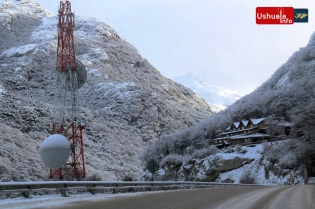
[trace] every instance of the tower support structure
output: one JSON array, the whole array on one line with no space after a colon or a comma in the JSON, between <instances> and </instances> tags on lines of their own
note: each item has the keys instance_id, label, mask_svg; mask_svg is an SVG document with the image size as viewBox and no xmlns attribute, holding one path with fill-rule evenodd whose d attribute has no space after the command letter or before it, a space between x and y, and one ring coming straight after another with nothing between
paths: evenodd
<instances>
[{"instance_id":1,"label":"tower support structure","mask_svg":"<svg viewBox=\"0 0 315 209\"><path fill-rule=\"evenodd\" d=\"M71 153L67 162L63 167L56 169L50 169L50 179L75 179L79 180L85 178L86 174L85 173L84 150L82 131L82 125L80 124L78 116L79 110L78 78L76 62L73 32L75 21L74 13L71 12L71 5L70 1L60 1L58 20L58 39L57 52L56 75L55 98L55 112L53 121L52 134L62 134L68 139L71 145Z\"/></svg>"},{"instance_id":2,"label":"tower support structure","mask_svg":"<svg viewBox=\"0 0 315 209\"><path fill-rule=\"evenodd\" d=\"M50 179L53 179L55 177L59 179L63 179L66 177L68 178L80 180L85 178L86 176L85 169L84 152L83 148L84 148L83 142L82 131L82 127L81 125L77 125L74 123L72 123L68 126L66 126L53 124L52 134L61 134L65 136L71 143L71 152L70 157L66 164L61 168L55 169L50 169Z\"/></svg>"}]
</instances>

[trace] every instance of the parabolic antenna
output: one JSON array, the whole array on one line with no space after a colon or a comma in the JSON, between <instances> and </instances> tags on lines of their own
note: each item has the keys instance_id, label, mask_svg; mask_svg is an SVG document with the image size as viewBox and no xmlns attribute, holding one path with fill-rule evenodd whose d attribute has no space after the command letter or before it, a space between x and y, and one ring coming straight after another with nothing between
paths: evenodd
<instances>
[{"instance_id":1,"label":"parabolic antenna","mask_svg":"<svg viewBox=\"0 0 315 209\"><path fill-rule=\"evenodd\" d=\"M44 164L48 167L52 169L56 169L62 167L67 161L70 155L71 148L69 140L64 136L60 134L53 134L44 140L40 148L40 152L41 158Z\"/></svg>"},{"instance_id":2,"label":"parabolic antenna","mask_svg":"<svg viewBox=\"0 0 315 209\"><path fill-rule=\"evenodd\" d=\"M76 60L77 77L77 79L78 88L80 88L85 84L87 77L87 72L85 67L80 61Z\"/></svg>"},{"instance_id":3,"label":"parabolic antenna","mask_svg":"<svg viewBox=\"0 0 315 209\"><path fill-rule=\"evenodd\" d=\"M72 88L77 85L77 89L81 88L85 83L87 78L87 72L85 67L80 61L76 60L76 76L77 80L76 85L74 84L73 79L71 79L73 76L73 71L69 71L69 69L66 69L66 73L64 73L62 77L61 73L58 77L57 75L57 86L64 85L65 85L68 91L71 91L76 90ZM63 84L63 81L67 83Z\"/></svg>"}]
</instances>

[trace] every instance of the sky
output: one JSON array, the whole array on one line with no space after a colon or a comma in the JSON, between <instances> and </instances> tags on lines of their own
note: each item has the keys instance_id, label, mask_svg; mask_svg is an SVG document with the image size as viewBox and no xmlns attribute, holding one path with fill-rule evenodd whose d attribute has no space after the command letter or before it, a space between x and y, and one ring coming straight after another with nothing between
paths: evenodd
<instances>
[{"instance_id":1,"label":"sky","mask_svg":"<svg viewBox=\"0 0 315 209\"><path fill-rule=\"evenodd\" d=\"M315 31L314 22L315 0L309 0L198 0L194 1L188 0L70 0L72 8L76 15L94 17L107 24L115 30L126 40L137 48L141 55L145 58L165 76L171 79L181 76L189 72L199 75L203 80L209 84L230 89L242 94L247 94L253 91L269 78L281 65L285 63L292 54L300 48L306 46L311 35ZM296 23L292 25L257 25L255 21L255 9L262 6L288 6L296 8L309 8L309 23ZM34 0L57 15L59 0Z\"/></svg>"}]
</instances>

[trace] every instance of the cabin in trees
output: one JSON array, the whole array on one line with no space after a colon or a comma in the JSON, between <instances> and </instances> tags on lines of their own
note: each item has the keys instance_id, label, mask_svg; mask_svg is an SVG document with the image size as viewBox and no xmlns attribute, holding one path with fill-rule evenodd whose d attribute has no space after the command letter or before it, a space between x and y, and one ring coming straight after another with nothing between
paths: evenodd
<instances>
[{"instance_id":1,"label":"cabin in trees","mask_svg":"<svg viewBox=\"0 0 315 209\"><path fill-rule=\"evenodd\" d=\"M265 118L260 118L256 119L242 120L238 122L234 122L227 128L225 132L221 133L218 138L214 139L214 145L220 148L222 147L226 147L226 146L239 144L243 145L259 143L263 141L263 140L267 140L271 138L267 133L267 130L268 124L266 124Z\"/></svg>"}]
</instances>

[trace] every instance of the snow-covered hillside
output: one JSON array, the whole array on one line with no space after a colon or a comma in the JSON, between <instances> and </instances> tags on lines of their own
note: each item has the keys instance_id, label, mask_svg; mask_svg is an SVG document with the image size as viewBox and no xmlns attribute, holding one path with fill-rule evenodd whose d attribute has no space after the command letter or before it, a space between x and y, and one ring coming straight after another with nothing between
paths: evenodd
<instances>
[{"instance_id":1,"label":"snow-covered hillside","mask_svg":"<svg viewBox=\"0 0 315 209\"><path fill-rule=\"evenodd\" d=\"M220 173L216 181L219 182L225 182L246 183L247 180L251 180L259 184L264 184L268 185L272 184L277 185L287 185L304 184L304 174L302 169L301 171L297 170L283 169L277 164L274 164L267 159L264 155L264 147L260 144L253 147L244 147L240 149L238 153L221 153L217 154L226 160L238 158L251 159L248 164L246 163L242 166L238 168L226 172ZM288 161L293 158L295 153L289 153L285 157L288 159L282 159ZM270 147L270 143L265 143L264 146L271 148L270 152L273 152L273 147ZM273 146L281 147L283 142L279 142L279 144Z\"/></svg>"},{"instance_id":2,"label":"snow-covered hillside","mask_svg":"<svg viewBox=\"0 0 315 209\"><path fill-rule=\"evenodd\" d=\"M171 133L190 126L207 117L212 113L209 105L193 91L166 78L146 60L142 58L137 49L131 44L127 42L111 27L91 17L83 17L76 13L76 26L74 30L76 57L87 67L88 77L84 86L79 90L81 107L80 116L85 125L84 136L87 176L97 174L105 180L116 180L116 173L125 173L137 179L141 173L143 167L140 156L149 141L163 134ZM0 181L22 181L47 179L48 171L40 159L39 152L40 145L45 138L50 135L52 124L54 94L57 41L57 17L31 0L0 0L0 134ZM76 0L71 2L76 5Z\"/></svg>"},{"instance_id":3,"label":"snow-covered hillside","mask_svg":"<svg viewBox=\"0 0 315 209\"><path fill-rule=\"evenodd\" d=\"M2 13L7 14L13 15L16 14L24 14L35 15L39 17L44 17L53 16L53 14L52 12L41 7L37 2L26 0L0 0L1 7Z\"/></svg>"},{"instance_id":4,"label":"snow-covered hillside","mask_svg":"<svg viewBox=\"0 0 315 209\"><path fill-rule=\"evenodd\" d=\"M299 162L294 153L287 150L293 144L297 146L298 142L293 140L288 141L281 141L273 144L269 143L240 147L242 146L229 147L221 150L211 147L208 149L208 153L213 152L207 156L205 149L197 151L191 155L182 156L180 155L170 155L160 163L162 168L157 171L155 176L155 180L168 180L191 181L205 181L227 183L236 183L276 185L281 185L304 184L304 169L289 169L295 164ZM275 162L269 159L273 152L280 152L282 156ZM143 180L151 180L152 174L147 170L142 177ZM288 167L284 169L282 164L285 164L288 163Z\"/></svg>"},{"instance_id":5,"label":"snow-covered hillside","mask_svg":"<svg viewBox=\"0 0 315 209\"><path fill-rule=\"evenodd\" d=\"M220 87L215 86L208 84L196 74L190 72L184 75L173 79L175 81L193 90L203 98L211 107L215 112L218 112L222 110L226 109L226 107L234 103L234 102L242 97L242 95L238 93L231 90Z\"/></svg>"},{"instance_id":6,"label":"snow-covered hillside","mask_svg":"<svg viewBox=\"0 0 315 209\"><path fill-rule=\"evenodd\" d=\"M183 168L178 174L186 173L184 165L189 166L189 160L187 164L185 159L193 159L192 155L203 153L198 159L199 163L195 163L191 162L191 169L198 171L201 164L200 160L216 154L211 153L209 146L213 145L214 140L230 126L235 121L252 118L260 118L265 117L268 121L266 132L272 136L272 140L277 139L281 133L280 129L284 129L283 124L289 124L290 135L283 137L284 141L273 147L271 151L265 152L261 162L269 162L265 169L273 169L279 178L292 175L290 173L297 171L302 171L306 169L314 176L315 164L315 157L314 153L315 145L315 84L314 80L315 58L315 32L311 37L307 46L301 48L290 57L287 62L280 66L278 70L264 83L253 92L241 98L224 110L212 115L208 118L193 126L175 133L159 137L146 151L144 155L147 159L152 158L169 169L170 173L176 173L179 168ZM227 177L222 175L213 177L210 169L209 173L204 174L212 180L221 180L218 178L222 178L223 182ZM237 176L241 170L236 170L228 175ZM256 164L248 164L250 169L255 169ZM269 175L269 180L262 180L269 183L273 177ZM287 182L291 184L296 183L294 179ZM272 181L273 182L281 184L282 182ZM300 177L303 172L299 172Z\"/></svg>"},{"instance_id":7,"label":"snow-covered hillside","mask_svg":"<svg viewBox=\"0 0 315 209\"><path fill-rule=\"evenodd\" d=\"M11 25L15 15L22 15L20 14L27 15L35 15L38 17L46 17L53 16L52 12L49 11L43 8L37 3L32 1L24 0L19 0L21 1L15 0L0 0L0 18L2 23L5 27L5 29L11 30Z\"/></svg>"}]
</instances>

